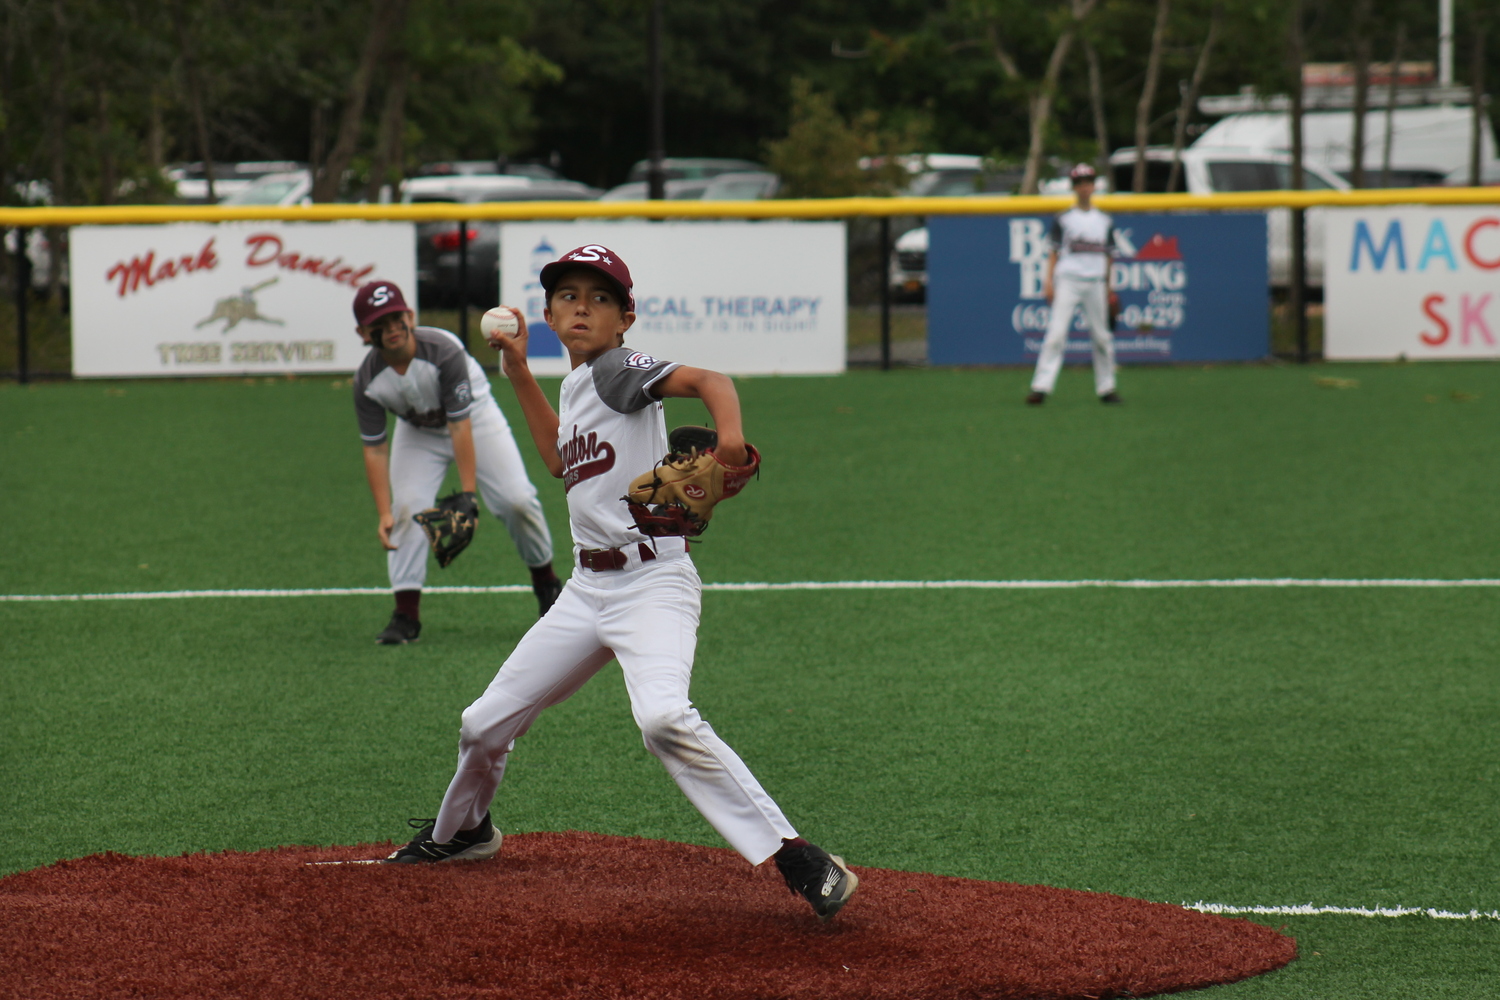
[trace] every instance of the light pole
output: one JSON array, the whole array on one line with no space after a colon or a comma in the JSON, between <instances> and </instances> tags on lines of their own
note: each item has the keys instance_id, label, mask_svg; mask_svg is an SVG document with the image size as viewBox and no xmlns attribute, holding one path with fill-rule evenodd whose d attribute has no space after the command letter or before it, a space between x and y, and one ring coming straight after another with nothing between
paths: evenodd
<instances>
[{"instance_id":1,"label":"light pole","mask_svg":"<svg viewBox=\"0 0 1500 1000\"><path fill-rule=\"evenodd\" d=\"M661 200L665 198L663 88L661 47L662 35L662 0L652 0L650 12L648 44L648 56L650 79L650 134L649 163L647 179L649 200Z\"/></svg>"}]
</instances>

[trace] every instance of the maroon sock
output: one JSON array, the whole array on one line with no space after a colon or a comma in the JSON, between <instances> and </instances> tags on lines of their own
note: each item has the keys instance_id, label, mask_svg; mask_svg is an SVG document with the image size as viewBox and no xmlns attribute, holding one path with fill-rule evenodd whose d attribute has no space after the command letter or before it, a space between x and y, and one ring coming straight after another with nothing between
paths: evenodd
<instances>
[{"instance_id":1,"label":"maroon sock","mask_svg":"<svg viewBox=\"0 0 1500 1000\"><path fill-rule=\"evenodd\" d=\"M403 590L395 592L395 611L414 621L419 621L419 605L421 594L421 590Z\"/></svg>"},{"instance_id":2,"label":"maroon sock","mask_svg":"<svg viewBox=\"0 0 1500 1000\"><path fill-rule=\"evenodd\" d=\"M530 572L534 588L547 584L557 582L557 578L553 569L552 563L548 563L537 567L530 567Z\"/></svg>"}]
</instances>

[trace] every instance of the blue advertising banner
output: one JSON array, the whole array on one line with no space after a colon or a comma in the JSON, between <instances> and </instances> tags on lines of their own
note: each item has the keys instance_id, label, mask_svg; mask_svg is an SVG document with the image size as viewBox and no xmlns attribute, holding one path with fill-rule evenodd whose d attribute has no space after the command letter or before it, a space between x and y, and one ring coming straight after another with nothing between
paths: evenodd
<instances>
[{"instance_id":1,"label":"blue advertising banner","mask_svg":"<svg viewBox=\"0 0 1500 1000\"><path fill-rule=\"evenodd\" d=\"M1118 251L1111 276L1122 307L1114 332L1117 360L1123 363L1253 360L1268 355L1269 329L1266 216L1262 213L1217 213L1213 214L1130 214L1115 217ZM1051 218L994 216L936 216L929 219L928 284L928 356L933 365L1034 364L1050 318L1050 308L1043 296ZM1069 361L1086 361L1092 354L1081 313L1075 316L1066 351Z\"/></svg>"}]
</instances>

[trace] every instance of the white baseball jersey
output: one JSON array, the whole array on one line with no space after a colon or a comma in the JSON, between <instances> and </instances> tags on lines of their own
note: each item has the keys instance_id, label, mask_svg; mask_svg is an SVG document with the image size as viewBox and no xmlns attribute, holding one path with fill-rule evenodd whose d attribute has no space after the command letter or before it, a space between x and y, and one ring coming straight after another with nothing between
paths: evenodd
<instances>
[{"instance_id":1,"label":"white baseball jersey","mask_svg":"<svg viewBox=\"0 0 1500 1000\"><path fill-rule=\"evenodd\" d=\"M523 637L482 696L462 714L458 766L436 818L432 838L442 842L482 821L502 781L511 749L544 709L569 697L612 658L618 660L644 744L719 834L753 865L770 858L796 831L738 756L701 717L688 696L700 614L701 582L682 539L664 538L648 547L622 500L633 477L654 467L668 449L663 407L652 387L678 366L622 346L572 370L561 386L559 444L574 540L584 548L621 548L628 559L615 569L576 568L555 605Z\"/></svg>"},{"instance_id":2,"label":"white baseball jersey","mask_svg":"<svg viewBox=\"0 0 1500 1000\"><path fill-rule=\"evenodd\" d=\"M1112 255L1115 237L1111 218L1096 208L1083 209L1075 207L1055 218L1048 237L1049 247L1060 254L1053 275L1095 280L1104 278Z\"/></svg>"},{"instance_id":3,"label":"white baseball jersey","mask_svg":"<svg viewBox=\"0 0 1500 1000\"><path fill-rule=\"evenodd\" d=\"M665 456L668 444L662 403L651 388L680 364L662 361L622 346L574 369L563 381L560 392L558 451L565 468L563 480L567 495L573 539L585 549L619 548L648 538L632 526L633 519L622 499L634 477L653 468Z\"/></svg>"},{"instance_id":4,"label":"white baseball jersey","mask_svg":"<svg viewBox=\"0 0 1500 1000\"><path fill-rule=\"evenodd\" d=\"M377 445L386 439L386 410L414 426L445 432L449 421L467 419L476 407L495 406L487 375L454 334L439 328L420 326L415 329L416 353L403 375L391 368L378 349L371 348L358 370L352 385L362 440L368 445Z\"/></svg>"}]
</instances>

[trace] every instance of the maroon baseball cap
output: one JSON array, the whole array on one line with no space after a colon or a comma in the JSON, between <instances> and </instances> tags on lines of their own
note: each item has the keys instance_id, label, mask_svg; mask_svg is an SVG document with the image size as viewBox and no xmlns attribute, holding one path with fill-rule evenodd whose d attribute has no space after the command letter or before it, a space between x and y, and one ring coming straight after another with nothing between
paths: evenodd
<instances>
[{"instance_id":1,"label":"maroon baseball cap","mask_svg":"<svg viewBox=\"0 0 1500 1000\"><path fill-rule=\"evenodd\" d=\"M409 311L401 291L397 285L390 281L380 280L367 283L357 291L353 305L353 310L357 323L361 326L371 326L376 319L391 313Z\"/></svg>"},{"instance_id":2,"label":"maroon baseball cap","mask_svg":"<svg viewBox=\"0 0 1500 1000\"><path fill-rule=\"evenodd\" d=\"M1071 181L1075 184L1085 181L1095 181L1097 178L1097 173L1093 167L1084 163L1079 163L1070 170L1069 176Z\"/></svg>"},{"instance_id":3,"label":"maroon baseball cap","mask_svg":"<svg viewBox=\"0 0 1500 1000\"><path fill-rule=\"evenodd\" d=\"M633 285L629 269L618 255L603 246L591 244L579 247L565 254L557 260L549 263L542 268L539 279L544 291L550 295L563 272L574 267L582 267L594 270L611 280L618 288L626 302L626 311L634 311Z\"/></svg>"}]
</instances>

